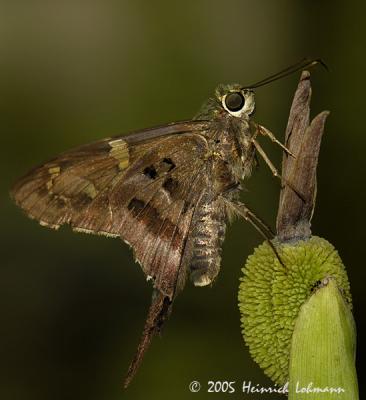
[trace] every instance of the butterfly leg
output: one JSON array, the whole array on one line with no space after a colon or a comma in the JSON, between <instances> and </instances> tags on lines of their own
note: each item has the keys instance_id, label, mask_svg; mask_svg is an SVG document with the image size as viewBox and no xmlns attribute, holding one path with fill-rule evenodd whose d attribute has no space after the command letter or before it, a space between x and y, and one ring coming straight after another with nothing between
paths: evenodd
<instances>
[{"instance_id":1,"label":"butterfly leg","mask_svg":"<svg viewBox=\"0 0 366 400\"><path fill-rule=\"evenodd\" d=\"M296 158L294 154L283 144L277 139L271 131L264 127L260 125L256 124L257 130L258 132L264 136L266 136L273 142L280 146L286 153L294 158Z\"/></svg>"},{"instance_id":2,"label":"butterfly leg","mask_svg":"<svg viewBox=\"0 0 366 400\"><path fill-rule=\"evenodd\" d=\"M242 217L252 225L265 239L269 241L274 238L274 234L271 229L271 228L266 225L260 218L243 203L238 201L234 201L227 199L224 196L223 198L228 208L234 211L234 212Z\"/></svg>"},{"instance_id":3,"label":"butterfly leg","mask_svg":"<svg viewBox=\"0 0 366 400\"><path fill-rule=\"evenodd\" d=\"M232 209L236 213L241 216L253 226L264 238L272 249L274 253L279 261L281 265L285 266L279 255L279 254L272 241L274 234L270 228L252 211L243 203L238 201L233 201L229 200L224 197L224 200L228 207Z\"/></svg>"},{"instance_id":4,"label":"butterfly leg","mask_svg":"<svg viewBox=\"0 0 366 400\"><path fill-rule=\"evenodd\" d=\"M258 152L262 157L271 171L274 176L280 179L288 186L305 202L305 198L288 180L280 175L278 171L269 158L263 149L258 142L254 139L252 139L252 142Z\"/></svg>"}]
</instances>

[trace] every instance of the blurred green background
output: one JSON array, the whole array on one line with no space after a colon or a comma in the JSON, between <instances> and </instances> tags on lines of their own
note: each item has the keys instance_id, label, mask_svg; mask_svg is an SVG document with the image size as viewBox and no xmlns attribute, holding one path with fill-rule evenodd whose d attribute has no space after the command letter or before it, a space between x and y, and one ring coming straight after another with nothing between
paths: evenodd
<instances>
[{"instance_id":1,"label":"blurred green background","mask_svg":"<svg viewBox=\"0 0 366 400\"><path fill-rule=\"evenodd\" d=\"M27 1L0 1L1 231L0 310L0 397L7 400L44 399L122 399L151 398L202 399L226 396L207 393L207 380L236 380L238 390L243 379L265 387L271 384L250 357L241 337L237 304L238 281L246 258L262 240L249 225L237 220L230 228L225 240L221 273L212 288L195 288L189 283L178 299L161 338L155 339L135 380L127 391L122 390L122 379L139 340L152 292L128 247L117 240L72 233L67 227L55 233L26 218L9 200L8 191L12 183L29 168L73 146L116 134L192 117L219 82L237 82L250 84L306 56L322 57L331 68L328 74L321 67L312 71L313 91L312 109L314 114L324 109L331 110L321 151L317 208L313 222L313 232L326 238L336 246L348 269L354 300L354 312L358 328L358 360L365 349L365 278L364 209L365 205L364 152L366 141L364 116L366 55L365 2L208 0L182 1ZM293 93L299 74L257 90L257 121L269 128L282 140ZM263 164L247 184L243 199L273 227L277 208L279 184ZM270 143L265 146L274 163L280 164L281 151ZM188 385L194 379L204 384L201 393L190 394ZM277 399L276 395L260 395L261 399ZM238 391L229 398L243 398Z\"/></svg>"}]
</instances>

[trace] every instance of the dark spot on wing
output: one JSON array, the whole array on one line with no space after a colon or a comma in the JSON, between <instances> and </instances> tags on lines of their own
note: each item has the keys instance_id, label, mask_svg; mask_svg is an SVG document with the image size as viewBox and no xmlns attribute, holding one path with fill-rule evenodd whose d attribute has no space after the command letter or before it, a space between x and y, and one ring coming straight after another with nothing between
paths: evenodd
<instances>
[{"instance_id":1,"label":"dark spot on wing","mask_svg":"<svg viewBox=\"0 0 366 400\"><path fill-rule=\"evenodd\" d=\"M159 240L171 241L171 248L175 249L180 245L182 238L181 233L178 226L177 226L167 218L161 218L157 209L149 204L147 204L143 201L136 198L132 198L127 207L130 211L132 215L138 222L143 224L150 233L157 236Z\"/></svg>"},{"instance_id":2,"label":"dark spot on wing","mask_svg":"<svg viewBox=\"0 0 366 400\"><path fill-rule=\"evenodd\" d=\"M66 206L67 206L67 204L65 198L64 198L54 195L55 205L55 207L61 210L62 209Z\"/></svg>"},{"instance_id":3,"label":"dark spot on wing","mask_svg":"<svg viewBox=\"0 0 366 400\"><path fill-rule=\"evenodd\" d=\"M86 193L79 193L78 195L73 198L70 199L72 207L76 210L81 210L92 202L93 199Z\"/></svg>"},{"instance_id":4,"label":"dark spot on wing","mask_svg":"<svg viewBox=\"0 0 366 400\"><path fill-rule=\"evenodd\" d=\"M145 168L143 172L143 174L151 179L155 179L156 178L158 174L154 166L152 165L150 166Z\"/></svg>"},{"instance_id":5,"label":"dark spot on wing","mask_svg":"<svg viewBox=\"0 0 366 400\"><path fill-rule=\"evenodd\" d=\"M167 164L168 168L169 168L168 171L169 172L176 167L176 166L172 160L170 159L172 158L164 158L163 161L163 163Z\"/></svg>"},{"instance_id":6,"label":"dark spot on wing","mask_svg":"<svg viewBox=\"0 0 366 400\"><path fill-rule=\"evenodd\" d=\"M174 194L174 193L178 187L178 181L170 177L164 181L163 185L162 185L164 189L168 191L170 195Z\"/></svg>"},{"instance_id":7,"label":"dark spot on wing","mask_svg":"<svg viewBox=\"0 0 366 400\"><path fill-rule=\"evenodd\" d=\"M128 205L128 210L130 210L133 216L135 216L139 214L145 207L145 202L136 198L132 198Z\"/></svg>"},{"instance_id":8,"label":"dark spot on wing","mask_svg":"<svg viewBox=\"0 0 366 400\"><path fill-rule=\"evenodd\" d=\"M193 204L190 202L185 200L184 203L182 213L184 214L193 207Z\"/></svg>"}]
</instances>

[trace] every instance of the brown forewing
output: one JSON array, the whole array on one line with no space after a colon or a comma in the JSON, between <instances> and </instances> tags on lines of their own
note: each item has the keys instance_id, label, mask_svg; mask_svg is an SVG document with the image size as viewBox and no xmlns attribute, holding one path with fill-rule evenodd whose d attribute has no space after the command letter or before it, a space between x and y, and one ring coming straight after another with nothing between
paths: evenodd
<instances>
[{"instance_id":1,"label":"brown forewing","mask_svg":"<svg viewBox=\"0 0 366 400\"><path fill-rule=\"evenodd\" d=\"M183 251L195 206L207 184L205 172L205 155L207 151L207 141L199 134L205 127L205 123L190 123L176 124L124 137L111 138L72 150L34 169L17 182L12 191L12 195L16 202L32 218L38 220L41 224L55 229L64 224L70 224L74 230L120 237L130 244L145 273L155 281L154 286L167 296L173 298Z\"/></svg>"}]
</instances>

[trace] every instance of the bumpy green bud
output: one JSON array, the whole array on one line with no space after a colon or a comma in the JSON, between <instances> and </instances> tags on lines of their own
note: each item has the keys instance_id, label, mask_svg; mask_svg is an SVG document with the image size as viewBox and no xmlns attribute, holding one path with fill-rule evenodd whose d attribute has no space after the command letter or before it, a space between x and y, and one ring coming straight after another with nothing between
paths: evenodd
<instances>
[{"instance_id":1,"label":"bumpy green bud","mask_svg":"<svg viewBox=\"0 0 366 400\"><path fill-rule=\"evenodd\" d=\"M344 266L335 248L324 239L317 237L311 237L310 239L287 244L275 244L283 266L279 261L273 250L266 242L259 246L249 258L244 268L239 290L239 305L244 339L253 358L273 381L282 385L288 382L291 345L296 320L301 307L313 294L320 282L327 278L331 278L341 292L348 308L351 308L351 300L350 287Z\"/></svg>"}]
</instances>

